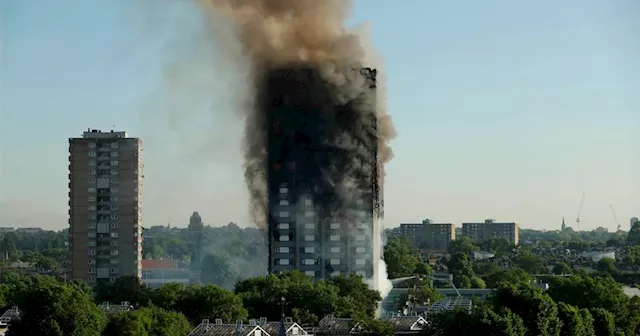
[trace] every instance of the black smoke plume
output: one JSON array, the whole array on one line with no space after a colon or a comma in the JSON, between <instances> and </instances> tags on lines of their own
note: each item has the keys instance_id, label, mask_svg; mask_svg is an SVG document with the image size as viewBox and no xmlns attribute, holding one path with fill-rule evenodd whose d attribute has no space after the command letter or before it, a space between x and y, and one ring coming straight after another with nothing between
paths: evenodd
<instances>
[{"instance_id":1,"label":"black smoke plume","mask_svg":"<svg viewBox=\"0 0 640 336\"><path fill-rule=\"evenodd\" d=\"M273 198L276 187L268 182L282 180L274 177L279 174L287 174L289 180L299 181L293 194L312 194L315 201L321 200L321 215L344 216L344 206L362 198L372 200L374 215L382 216L380 196L385 164L393 157L388 143L395 134L391 121L385 110L383 78L371 56L371 50L360 36L346 29L345 23L350 3L344 0L200 0L208 12L214 16L213 20L231 19L245 59L250 69L247 86L243 100L249 99L245 113L245 137L244 142L245 178L251 198L252 220L260 227L266 227L268 198Z\"/></svg>"}]
</instances>

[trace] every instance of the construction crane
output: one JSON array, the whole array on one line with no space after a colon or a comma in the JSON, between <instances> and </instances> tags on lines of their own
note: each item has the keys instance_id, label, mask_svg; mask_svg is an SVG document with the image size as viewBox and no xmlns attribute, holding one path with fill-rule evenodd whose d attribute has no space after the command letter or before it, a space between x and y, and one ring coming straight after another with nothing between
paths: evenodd
<instances>
[{"instance_id":1,"label":"construction crane","mask_svg":"<svg viewBox=\"0 0 640 336\"><path fill-rule=\"evenodd\" d=\"M613 205L610 204L610 208L614 218L615 222L616 226L617 224L617 229L616 233L617 239L620 243L621 239L621 226L617 217L617 215L614 209Z\"/></svg>"},{"instance_id":2,"label":"construction crane","mask_svg":"<svg viewBox=\"0 0 640 336\"><path fill-rule=\"evenodd\" d=\"M577 216L576 221L576 231L580 231L580 220L581 210L582 212L585 197L585 193L583 192L581 199Z\"/></svg>"}]
</instances>

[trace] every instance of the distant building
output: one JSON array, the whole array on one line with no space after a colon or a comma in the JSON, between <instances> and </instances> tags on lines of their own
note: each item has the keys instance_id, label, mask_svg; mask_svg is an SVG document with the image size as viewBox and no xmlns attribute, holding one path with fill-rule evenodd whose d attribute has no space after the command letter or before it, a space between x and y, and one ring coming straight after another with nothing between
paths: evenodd
<instances>
[{"instance_id":1,"label":"distant building","mask_svg":"<svg viewBox=\"0 0 640 336\"><path fill-rule=\"evenodd\" d=\"M11 227L0 227L0 233L4 233L11 232L15 231L15 229Z\"/></svg>"},{"instance_id":2,"label":"distant building","mask_svg":"<svg viewBox=\"0 0 640 336\"><path fill-rule=\"evenodd\" d=\"M497 222L492 219L488 219L481 223L463 223L462 226L463 235L471 238L476 244L494 238L507 238L512 243L516 245L519 243L519 228L517 223L513 222Z\"/></svg>"},{"instance_id":3,"label":"distant building","mask_svg":"<svg viewBox=\"0 0 640 336\"><path fill-rule=\"evenodd\" d=\"M36 234L41 232L44 230L41 228L20 228L16 229L16 232L30 234Z\"/></svg>"},{"instance_id":4,"label":"distant building","mask_svg":"<svg viewBox=\"0 0 640 336\"><path fill-rule=\"evenodd\" d=\"M113 281L120 276L132 276L141 277L142 241L141 208L142 186L142 144L139 138L128 137L127 132L103 132L99 130L87 130L81 137L69 139L69 207L70 243L71 279L82 280L94 285L97 281Z\"/></svg>"},{"instance_id":5,"label":"distant building","mask_svg":"<svg viewBox=\"0 0 640 336\"><path fill-rule=\"evenodd\" d=\"M401 224L400 229L401 235L405 237L415 246L424 249L441 252L446 252L451 244L451 241L455 239L456 235L455 225L448 223L436 223L426 218L421 224Z\"/></svg>"},{"instance_id":6,"label":"distant building","mask_svg":"<svg viewBox=\"0 0 640 336\"><path fill-rule=\"evenodd\" d=\"M630 229L633 228L634 225L639 222L639 219L636 217L632 217L630 220Z\"/></svg>"},{"instance_id":7,"label":"distant building","mask_svg":"<svg viewBox=\"0 0 640 336\"><path fill-rule=\"evenodd\" d=\"M190 283L190 273L186 265L180 263L176 260L166 259L142 259L142 283L151 287L159 287L168 283L180 283L185 285Z\"/></svg>"}]
</instances>

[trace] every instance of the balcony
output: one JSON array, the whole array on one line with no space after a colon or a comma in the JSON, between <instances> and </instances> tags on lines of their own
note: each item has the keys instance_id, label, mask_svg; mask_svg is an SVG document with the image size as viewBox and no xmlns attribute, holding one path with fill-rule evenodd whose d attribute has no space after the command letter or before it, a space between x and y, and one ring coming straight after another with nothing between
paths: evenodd
<instances>
[{"instance_id":1,"label":"balcony","mask_svg":"<svg viewBox=\"0 0 640 336\"><path fill-rule=\"evenodd\" d=\"M108 155L101 155L96 158L100 161L106 161L110 160L110 156Z\"/></svg>"},{"instance_id":2,"label":"balcony","mask_svg":"<svg viewBox=\"0 0 640 336\"><path fill-rule=\"evenodd\" d=\"M103 146L96 149L100 152L110 152L111 150L112 149L108 146Z\"/></svg>"}]
</instances>

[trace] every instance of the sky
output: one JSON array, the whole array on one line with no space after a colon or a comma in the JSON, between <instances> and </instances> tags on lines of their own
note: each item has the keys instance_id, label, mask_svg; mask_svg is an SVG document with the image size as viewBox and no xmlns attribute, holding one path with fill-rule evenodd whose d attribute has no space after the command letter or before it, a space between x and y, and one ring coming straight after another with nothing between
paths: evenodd
<instances>
[{"instance_id":1,"label":"sky","mask_svg":"<svg viewBox=\"0 0 640 336\"><path fill-rule=\"evenodd\" d=\"M355 0L349 25L365 24L385 66L388 106L399 136L391 143L396 157L388 164L385 188L385 227L427 219L458 224L491 218L501 221L517 221L523 228L558 229L564 216L569 225L575 222L582 193L586 193L581 218L581 230L603 226L615 231L612 204L624 230L628 229L630 216L640 216L640 93L640 2L633 0L605 1L594 0L536 1L484 0L435 1L425 0ZM217 47L203 27L202 16L189 0L0 0L0 226L59 228L67 227L68 195L68 138L77 137L88 128L125 130L144 141L143 225L186 226L191 213L198 210L206 224L250 226L247 195L243 180L240 145L242 122L225 102L234 78L215 60Z\"/></svg>"}]
</instances>

